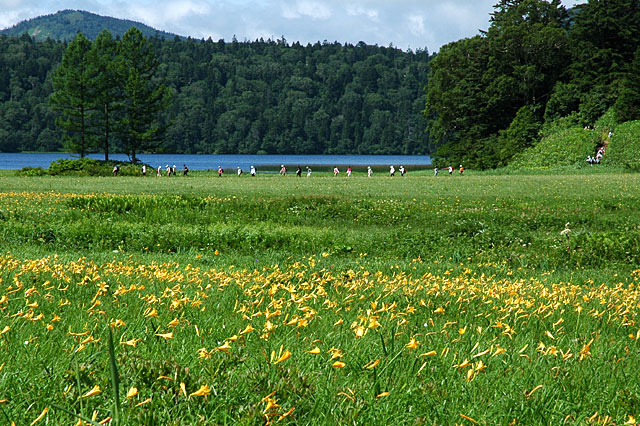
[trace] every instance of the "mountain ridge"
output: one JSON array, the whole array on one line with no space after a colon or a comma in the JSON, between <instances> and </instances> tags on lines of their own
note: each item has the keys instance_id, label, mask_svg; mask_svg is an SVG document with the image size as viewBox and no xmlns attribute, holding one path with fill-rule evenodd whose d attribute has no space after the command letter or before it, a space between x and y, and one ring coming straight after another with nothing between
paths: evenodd
<instances>
[{"instance_id":1,"label":"mountain ridge","mask_svg":"<svg viewBox=\"0 0 640 426\"><path fill-rule=\"evenodd\" d=\"M20 36L26 33L35 38L42 41L48 38L60 41L71 41L80 30L87 38L94 40L103 29L110 31L114 37L121 36L130 28L135 25L146 37L155 37L168 39L179 38L186 39L186 37L153 28L145 24L131 20L99 15L88 11L65 9L52 14L40 16L22 21L11 27L0 30L0 35L15 36Z\"/></svg>"}]
</instances>

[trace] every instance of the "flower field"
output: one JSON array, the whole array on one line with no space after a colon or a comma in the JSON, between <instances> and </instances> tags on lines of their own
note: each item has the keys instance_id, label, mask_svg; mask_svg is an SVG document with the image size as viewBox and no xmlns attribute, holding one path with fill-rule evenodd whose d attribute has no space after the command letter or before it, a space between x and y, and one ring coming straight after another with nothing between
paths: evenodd
<instances>
[{"instance_id":1,"label":"flower field","mask_svg":"<svg viewBox=\"0 0 640 426\"><path fill-rule=\"evenodd\" d=\"M114 187L111 179L94 179L79 183L71 179L0 180L0 215L4 240L0 268L0 423L21 425L144 424L422 424L501 425L564 424L607 425L634 424L640 416L640 386L637 370L640 360L640 274L631 240L638 230L636 175L613 175L598 178L603 192L584 191L585 177L535 177L547 190L530 193L527 178L474 176L467 180L430 180L425 176L393 181L361 178L349 189L329 178L315 180L318 189L291 196L299 182L271 177L255 183L214 182L203 177L181 182L174 193L146 182L132 191L132 179ZM591 263L583 252L594 235L609 239L610 255ZM415 240L410 250L397 243L395 225ZM442 200L455 200L444 218ZM556 195L563 186L570 202ZM482 187L496 188L489 198ZM172 232L163 238L158 228ZM283 248L298 241L296 249Z\"/></svg>"}]
</instances>

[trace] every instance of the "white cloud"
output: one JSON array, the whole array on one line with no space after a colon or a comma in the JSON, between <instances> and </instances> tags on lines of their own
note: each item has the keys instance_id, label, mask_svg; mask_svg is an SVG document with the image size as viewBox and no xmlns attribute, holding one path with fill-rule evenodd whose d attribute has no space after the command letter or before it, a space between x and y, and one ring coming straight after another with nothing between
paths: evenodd
<instances>
[{"instance_id":1,"label":"white cloud","mask_svg":"<svg viewBox=\"0 0 640 426\"><path fill-rule=\"evenodd\" d=\"M368 9L361 6L348 5L346 8L347 14L350 16L365 16L371 20L375 22L379 22L379 14L378 10L374 9Z\"/></svg>"},{"instance_id":2,"label":"white cloud","mask_svg":"<svg viewBox=\"0 0 640 426\"><path fill-rule=\"evenodd\" d=\"M211 8L208 2L204 1L179 0L179 1L164 3L158 3L151 5L132 4L129 8L131 15L143 20L143 22L158 29L164 29L165 24L187 22L191 17L205 15L211 13Z\"/></svg>"},{"instance_id":3,"label":"white cloud","mask_svg":"<svg viewBox=\"0 0 640 426\"><path fill-rule=\"evenodd\" d=\"M282 16L287 19L296 19L304 17L309 17L313 20L326 20L332 16L332 11L330 7L320 2L311 0L297 0L294 5L286 4L282 4Z\"/></svg>"},{"instance_id":4,"label":"white cloud","mask_svg":"<svg viewBox=\"0 0 640 426\"><path fill-rule=\"evenodd\" d=\"M408 27L411 33L415 36L423 36L425 33L425 26L424 17L420 15L413 15L408 17Z\"/></svg>"}]
</instances>

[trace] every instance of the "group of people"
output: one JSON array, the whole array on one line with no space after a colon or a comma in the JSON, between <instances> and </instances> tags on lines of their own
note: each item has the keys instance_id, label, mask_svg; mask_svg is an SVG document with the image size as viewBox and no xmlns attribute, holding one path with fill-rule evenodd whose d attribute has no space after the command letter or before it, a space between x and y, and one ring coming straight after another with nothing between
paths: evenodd
<instances>
[{"instance_id":1,"label":"group of people","mask_svg":"<svg viewBox=\"0 0 640 426\"><path fill-rule=\"evenodd\" d=\"M599 163L604 153L604 146L598 152L595 158L588 157L587 161L591 164ZM166 176L176 176L176 165L165 165ZM281 165L279 174L284 177L287 173L287 169L285 165ZM389 169L389 176L394 178L396 171L395 167L391 165ZM162 177L162 166L158 166L156 170L156 177ZM218 165L217 171L218 177L222 177L224 173L224 169ZM401 165L398 169L401 176L405 176L407 170ZM147 166L143 164L141 168L142 177L147 175ZM335 178L341 173L337 165L332 171ZM252 165L250 168L250 176L256 177L256 168ZM302 177L302 169L299 165L296 169L296 177ZM113 176L117 176L119 172L119 165L116 164L113 169ZM346 171L346 176L350 178L354 170L349 166ZM372 178L373 172L371 166L367 166L367 176ZM183 177L188 175L189 169L186 164L183 167ZM236 172L238 177L242 175L244 171L239 165ZM310 177L312 172L310 167L306 167L306 176ZM464 173L464 167L460 164L459 169L460 176ZM453 174L453 167L449 165L448 169L449 175ZM434 166L434 176L438 176L439 169ZM590 163L592 159L594 163Z\"/></svg>"},{"instance_id":2,"label":"group of people","mask_svg":"<svg viewBox=\"0 0 640 426\"><path fill-rule=\"evenodd\" d=\"M168 176L176 176L176 165L171 166L166 164L165 169L167 177ZM162 166L158 166L156 169L156 177L161 177L162 175ZM183 165L183 176L187 176L189 171L188 167L186 165ZM141 169L143 177L144 176L146 176L146 165L143 164Z\"/></svg>"},{"instance_id":3,"label":"group of people","mask_svg":"<svg viewBox=\"0 0 640 426\"><path fill-rule=\"evenodd\" d=\"M450 164L447 169L449 175L452 175L454 171L454 169ZM459 174L462 175L464 174L465 169L462 164L459 167ZM439 172L439 169L436 167L434 167L434 176L437 176Z\"/></svg>"},{"instance_id":4,"label":"group of people","mask_svg":"<svg viewBox=\"0 0 640 426\"><path fill-rule=\"evenodd\" d=\"M605 153L605 146L601 146L598 150L595 157L589 156L587 157L586 162L591 165L596 164L600 164L603 157Z\"/></svg>"}]
</instances>

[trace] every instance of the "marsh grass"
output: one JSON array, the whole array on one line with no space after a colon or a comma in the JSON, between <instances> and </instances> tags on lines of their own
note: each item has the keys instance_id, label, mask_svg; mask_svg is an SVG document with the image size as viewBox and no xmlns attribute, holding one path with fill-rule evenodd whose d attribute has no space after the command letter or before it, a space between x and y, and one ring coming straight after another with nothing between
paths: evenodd
<instances>
[{"instance_id":1,"label":"marsh grass","mask_svg":"<svg viewBox=\"0 0 640 426\"><path fill-rule=\"evenodd\" d=\"M293 176L152 178L0 177L0 210L2 249L0 260L0 364L0 407L6 420L29 425L47 408L44 418L52 424L74 424L78 418L124 424L456 424L527 424L621 424L640 413L640 390L636 378L639 352L638 299L640 222L637 174L431 176L412 172L406 177L366 176L297 178ZM570 238L561 233L569 222Z\"/></svg>"}]
</instances>

